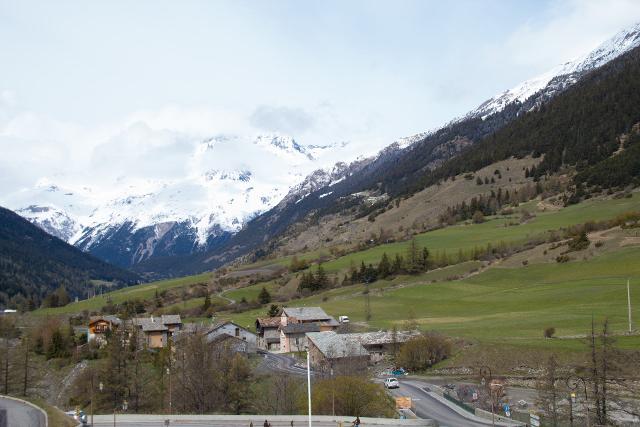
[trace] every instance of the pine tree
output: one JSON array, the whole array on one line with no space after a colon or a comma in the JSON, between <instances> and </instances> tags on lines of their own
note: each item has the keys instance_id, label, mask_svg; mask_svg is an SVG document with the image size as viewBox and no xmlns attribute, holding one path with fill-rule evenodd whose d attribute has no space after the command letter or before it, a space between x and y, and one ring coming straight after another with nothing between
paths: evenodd
<instances>
[{"instance_id":1,"label":"pine tree","mask_svg":"<svg viewBox=\"0 0 640 427\"><path fill-rule=\"evenodd\" d=\"M382 256L377 268L379 277L383 278L383 279L387 277L391 274L391 265L388 258L388 257L385 251Z\"/></svg>"},{"instance_id":2,"label":"pine tree","mask_svg":"<svg viewBox=\"0 0 640 427\"><path fill-rule=\"evenodd\" d=\"M208 311L211 306L211 300L209 292L206 293L203 305L203 311L206 312Z\"/></svg>"},{"instance_id":3,"label":"pine tree","mask_svg":"<svg viewBox=\"0 0 640 427\"><path fill-rule=\"evenodd\" d=\"M423 247L421 260L422 266L423 271L427 271L429 269L430 263L429 257L430 255L429 251L427 247Z\"/></svg>"},{"instance_id":4,"label":"pine tree","mask_svg":"<svg viewBox=\"0 0 640 427\"><path fill-rule=\"evenodd\" d=\"M404 263L403 257L399 254L396 254L394 261L392 265L392 272L393 274L397 274L401 273L403 269Z\"/></svg>"},{"instance_id":5,"label":"pine tree","mask_svg":"<svg viewBox=\"0 0 640 427\"><path fill-rule=\"evenodd\" d=\"M411 241L407 249L407 260L406 264L407 271L412 274L419 272L421 268L420 263L419 247L415 238L411 240Z\"/></svg>"},{"instance_id":6,"label":"pine tree","mask_svg":"<svg viewBox=\"0 0 640 427\"><path fill-rule=\"evenodd\" d=\"M328 279L325 271L322 265L323 264L319 264L317 270L314 280L314 290L318 290L322 289L326 287L328 283Z\"/></svg>"},{"instance_id":7,"label":"pine tree","mask_svg":"<svg viewBox=\"0 0 640 427\"><path fill-rule=\"evenodd\" d=\"M258 300L260 304L267 304L271 302L271 296L269 292L267 291L266 287L262 287L262 289L258 296Z\"/></svg>"},{"instance_id":8,"label":"pine tree","mask_svg":"<svg viewBox=\"0 0 640 427\"><path fill-rule=\"evenodd\" d=\"M270 317L277 317L279 314L279 310L280 312L278 305L272 303L267 314Z\"/></svg>"}]
</instances>

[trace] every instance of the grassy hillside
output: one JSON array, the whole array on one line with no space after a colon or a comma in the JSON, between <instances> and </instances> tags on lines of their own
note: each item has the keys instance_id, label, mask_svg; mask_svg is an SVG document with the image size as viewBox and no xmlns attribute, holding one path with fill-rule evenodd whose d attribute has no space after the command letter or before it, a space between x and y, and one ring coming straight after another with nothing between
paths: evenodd
<instances>
[{"instance_id":1,"label":"grassy hillside","mask_svg":"<svg viewBox=\"0 0 640 427\"><path fill-rule=\"evenodd\" d=\"M626 330L626 279L631 278L632 288L633 317L640 319L640 248L627 248L585 261L577 261L561 264L540 264L517 268L492 267L466 280L431 283L428 275L415 277L402 277L390 282L378 281L370 296L372 318L369 324L376 328L389 328L394 324L400 325L409 317L413 317L423 330L434 329L450 335L488 342L580 348L582 344L579 339L565 339L547 340L543 339L543 328L550 326L556 327L558 337L575 338L587 332L593 314L599 320L608 317L615 332L622 333ZM364 322L364 304L363 285L356 285L293 301L292 306L319 305L334 316L347 315L355 322ZM258 310L230 316L241 324L250 324L252 319L263 311ZM629 345L640 344L640 336L627 341Z\"/></svg>"},{"instance_id":2,"label":"grassy hillside","mask_svg":"<svg viewBox=\"0 0 640 427\"><path fill-rule=\"evenodd\" d=\"M609 317L616 332L622 332L626 326L626 278L630 277L635 288L640 280L640 248L634 239L629 247L620 244L625 238L620 231L620 237L608 240L604 246L596 249L594 244L586 251L573 255L574 261L559 264L554 261L555 254L543 256L537 254L526 267L522 262L529 252L517 253L517 263L507 259L491 265L478 261L470 261L431 271L418 276L402 276L372 283L370 296L372 319L365 323L363 285L339 287L308 297L292 300L285 304L293 306L319 305L335 316L348 315L354 321L373 328L388 328L412 318L424 329L435 329L454 336L477 340L483 343L499 342L522 346L541 346L574 349L582 347L580 336L586 332L592 315L598 318ZM589 201L562 209L543 211L533 202L523 207L536 215L533 219L519 225L504 225L518 222L519 215L491 218L485 223L453 226L416 236L419 243L427 246L434 252L443 251L454 252L501 241L512 242L524 241L547 232L591 220L610 219L621 213L640 209L640 196L636 193L630 198ZM42 314L60 314L99 309L109 298L114 303L132 299L152 299L155 292L212 281L212 273L125 288L100 297L56 309L38 310ZM327 271L336 272L361 261L376 263L384 251L390 254L406 251L407 242L382 245L324 263ZM271 280L247 286L224 290L220 296L233 300L254 301L263 286L274 296L284 296L283 289L296 281ZM289 262L289 257L233 268L225 277L253 272L260 276L262 270L274 265L283 266ZM266 307L238 313L220 311L215 316L231 318L241 324L251 327L256 317L266 314ZM203 304L203 298L194 298L163 308L180 312ZM543 340L543 329L549 326L555 327L560 340ZM640 318L640 289L632 291L634 302L634 318ZM639 338L622 339L628 345L639 343ZM311 259L319 253L311 252L299 256ZM221 307L226 303L216 298L214 302Z\"/></svg>"},{"instance_id":3,"label":"grassy hillside","mask_svg":"<svg viewBox=\"0 0 640 427\"><path fill-rule=\"evenodd\" d=\"M176 288L207 282L211 279L212 273L204 273L199 275L189 276L182 278L159 281L130 287L107 293L97 296L93 298L69 304L63 307L41 309L34 311L34 314L41 315L48 315L77 313L85 310L92 311L97 311L110 301L115 304L137 299L143 300L153 298L156 292Z\"/></svg>"},{"instance_id":4,"label":"grassy hillside","mask_svg":"<svg viewBox=\"0 0 640 427\"><path fill-rule=\"evenodd\" d=\"M488 243L495 244L501 242L510 243L523 242L533 237L540 236L549 231L589 221L595 221L609 219L624 212L635 210L640 210L640 193L634 193L632 198L600 200L591 200L556 211L539 212L533 203L528 207L537 217L521 225L506 226L510 223L517 222L519 216L490 218L486 223L453 226L417 235L416 240L422 246L427 246L431 252L445 251L450 254L455 254L459 250L471 250L475 247L485 247ZM377 264L385 251L390 256L397 253L405 254L408 242L400 242L380 245L367 250L350 254L324 264L325 269L330 272L335 272L349 268L352 262L357 268L361 262Z\"/></svg>"}]
</instances>

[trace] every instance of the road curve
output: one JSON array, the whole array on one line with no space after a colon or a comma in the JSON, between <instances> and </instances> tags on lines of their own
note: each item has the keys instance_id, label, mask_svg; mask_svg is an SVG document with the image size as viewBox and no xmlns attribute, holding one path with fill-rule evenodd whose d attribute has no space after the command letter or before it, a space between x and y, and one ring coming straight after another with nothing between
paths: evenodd
<instances>
[{"instance_id":1,"label":"road curve","mask_svg":"<svg viewBox=\"0 0 640 427\"><path fill-rule=\"evenodd\" d=\"M424 390L425 384L419 381L404 379L400 379L401 388L391 390L391 394L395 396L400 396L411 397L414 405L414 413L421 418L432 419L438 422L440 427L474 427L491 425L492 421L480 419L470 414L470 417L475 418L475 420L464 417L447 405L432 397ZM500 426L500 423L495 424Z\"/></svg>"},{"instance_id":2,"label":"road curve","mask_svg":"<svg viewBox=\"0 0 640 427\"><path fill-rule=\"evenodd\" d=\"M2 396L0 396L0 411L6 410L7 416L7 426L10 427L14 426L27 427L46 427L45 417L42 411L28 404Z\"/></svg>"},{"instance_id":3,"label":"road curve","mask_svg":"<svg viewBox=\"0 0 640 427\"><path fill-rule=\"evenodd\" d=\"M306 377L307 371L305 367L296 366L295 364L296 360L292 357L287 355L267 352L258 354L263 358L260 365L261 369L273 372L285 373L287 374ZM314 375L313 370L310 374Z\"/></svg>"}]
</instances>

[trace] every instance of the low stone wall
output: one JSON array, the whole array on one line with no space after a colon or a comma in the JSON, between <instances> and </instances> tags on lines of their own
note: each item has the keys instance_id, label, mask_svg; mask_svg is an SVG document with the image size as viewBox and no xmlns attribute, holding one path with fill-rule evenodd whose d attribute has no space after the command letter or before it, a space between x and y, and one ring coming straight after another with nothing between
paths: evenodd
<instances>
[{"instance_id":1,"label":"low stone wall","mask_svg":"<svg viewBox=\"0 0 640 427\"><path fill-rule=\"evenodd\" d=\"M153 415L131 414L121 414L117 416L117 422L145 425L166 425L170 426L175 423L183 423L187 422L191 425L222 426L246 426L261 427L266 419L274 427L304 427L308 425L308 417L304 415L241 415L237 416L231 415ZM373 427L397 426L418 427L439 427L435 421L426 419L398 419L361 417L362 426ZM312 416L313 426L318 427L350 427L356 417L328 416ZM109 425L113 425L113 415L94 415L94 422L96 427ZM169 423L165 424L168 419Z\"/></svg>"}]
</instances>

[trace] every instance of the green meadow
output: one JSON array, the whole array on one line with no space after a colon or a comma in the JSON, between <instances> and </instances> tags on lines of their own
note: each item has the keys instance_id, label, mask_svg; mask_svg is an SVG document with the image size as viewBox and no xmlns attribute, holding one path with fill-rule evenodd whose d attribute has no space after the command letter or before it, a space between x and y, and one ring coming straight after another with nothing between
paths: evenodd
<instances>
[{"instance_id":1,"label":"green meadow","mask_svg":"<svg viewBox=\"0 0 640 427\"><path fill-rule=\"evenodd\" d=\"M206 283L212 278L212 273L204 273L198 275L188 276L180 278L158 281L124 288L110 292L82 301L71 303L64 307L40 309L33 312L35 314L49 315L79 313L85 310L92 311L98 311L111 300L115 304L137 299L142 300L153 298L156 292L202 283Z\"/></svg>"},{"instance_id":2,"label":"green meadow","mask_svg":"<svg viewBox=\"0 0 640 427\"><path fill-rule=\"evenodd\" d=\"M482 248L490 243L496 246L499 242L510 243L522 243L532 238L544 236L547 232L590 221L595 221L611 219L624 212L640 210L640 194L635 192L632 198L608 200L589 200L580 204L567 207L558 211L536 212L531 207L531 212L535 214L535 218L523 224L507 226L510 222L517 222L518 216L488 218L486 222L479 224L470 224L458 225L416 235L416 240L419 245L428 247L432 253L445 252L454 256L459 250L466 251L472 250L477 247ZM384 253L393 257L396 253L405 254L409 242L398 242L378 246L341 257L323 264L324 268L329 272L338 272L349 268L353 264L356 268L363 262L377 264Z\"/></svg>"},{"instance_id":3,"label":"green meadow","mask_svg":"<svg viewBox=\"0 0 640 427\"><path fill-rule=\"evenodd\" d=\"M550 346L571 349L581 348L583 344L579 338L588 332L592 316L599 321L608 318L615 333L623 334L627 327L626 279L630 278L632 286L633 317L640 320L640 248L627 248L585 261L577 261L561 264L539 264L517 268L492 267L476 275L463 280L431 283L427 276L402 277L390 282L376 283L377 289L372 289L370 294L371 318L369 325L374 328L390 328L395 324L401 327L408 318L413 318L423 330L438 330L448 335L486 342L499 342L525 346ZM348 315L352 322L365 322L363 285L357 285L328 291L311 297L292 301L291 306L307 306L318 305L334 316ZM264 315L264 309L230 316L241 324L250 325L255 315ZM555 327L558 339L546 340L542 336L545 327ZM620 338L627 346L640 345L640 337Z\"/></svg>"}]
</instances>

